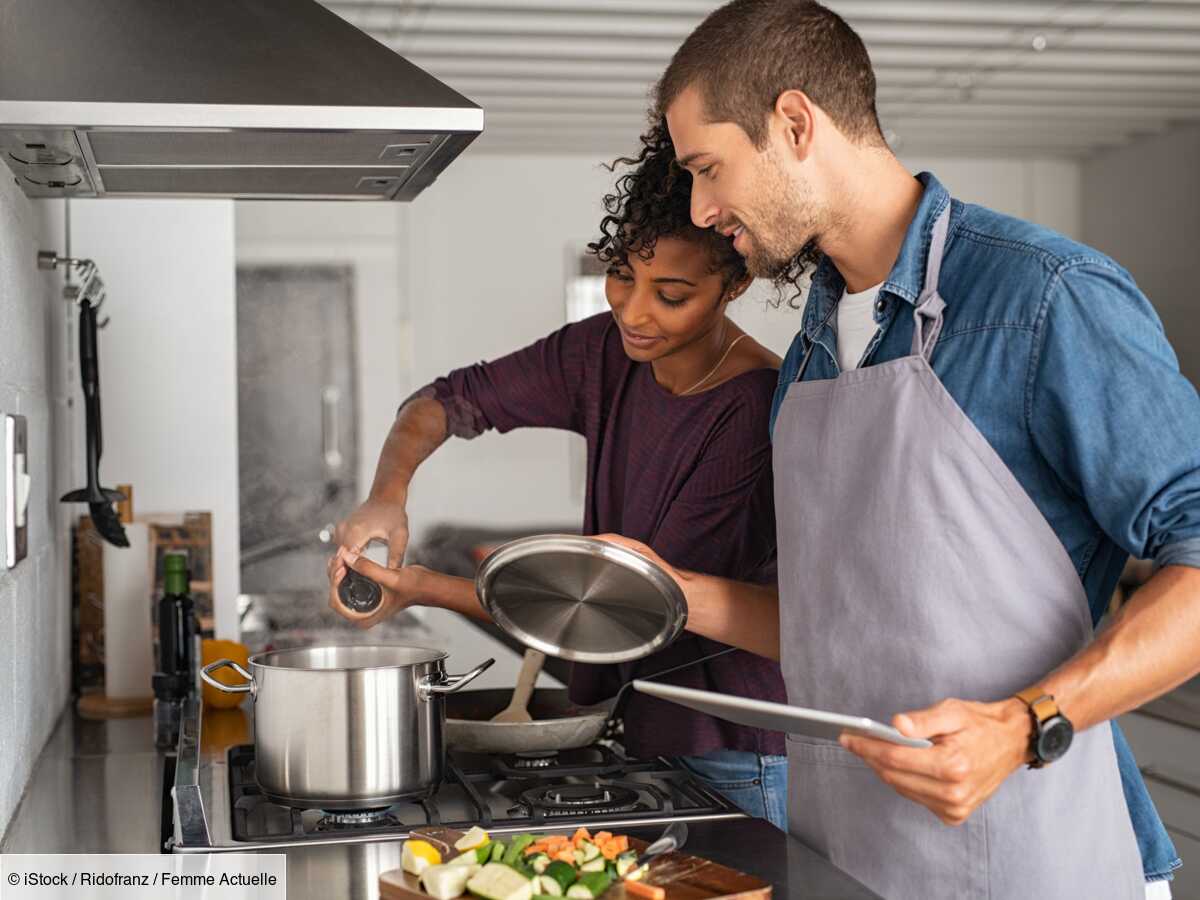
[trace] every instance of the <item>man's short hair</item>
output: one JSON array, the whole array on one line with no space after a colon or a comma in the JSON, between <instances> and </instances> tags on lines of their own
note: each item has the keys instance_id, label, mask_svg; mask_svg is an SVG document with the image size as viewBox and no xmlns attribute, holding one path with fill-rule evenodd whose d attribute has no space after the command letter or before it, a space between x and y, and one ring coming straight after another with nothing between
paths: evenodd
<instances>
[{"instance_id":1,"label":"man's short hair","mask_svg":"<svg viewBox=\"0 0 1200 900\"><path fill-rule=\"evenodd\" d=\"M800 90L819 106L848 138L859 143L884 143L875 106L876 81L867 50L858 34L837 14L813 0L733 0L710 14L681 45L655 88L655 114L659 119L685 88L698 87L709 122L732 122L739 125L759 149L766 145L767 121L779 95L788 90Z\"/></svg>"}]
</instances>

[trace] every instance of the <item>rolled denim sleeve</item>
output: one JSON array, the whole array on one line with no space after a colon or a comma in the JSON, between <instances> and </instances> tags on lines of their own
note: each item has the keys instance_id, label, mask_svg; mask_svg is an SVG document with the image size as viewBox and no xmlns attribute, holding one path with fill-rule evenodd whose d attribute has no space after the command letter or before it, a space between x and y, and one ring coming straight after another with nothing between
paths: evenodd
<instances>
[{"instance_id":1,"label":"rolled denim sleeve","mask_svg":"<svg viewBox=\"0 0 1200 900\"><path fill-rule=\"evenodd\" d=\"M1106 259L1089 259L1062 266L1047 289L1030 360L1026 406L1028 424L1038 449L1054 472L1084 504L1108 537L1135 557L1155 559L1157 565L1185 565L1200 568L1200 396L1183 375L1157 315L1128 272Z\"/></svg>"}]
</instances>

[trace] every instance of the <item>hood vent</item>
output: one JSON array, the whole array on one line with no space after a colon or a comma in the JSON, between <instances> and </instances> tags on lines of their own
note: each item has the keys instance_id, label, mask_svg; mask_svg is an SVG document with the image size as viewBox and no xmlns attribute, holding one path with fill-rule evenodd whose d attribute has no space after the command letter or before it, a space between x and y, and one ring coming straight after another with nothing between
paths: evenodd
<instances>
[{"instance_id":1,"label":"hood vent","mask_svg":"<svg viewBox=\"0 0 1200 900\"><path fill-rule=\"evenodd\" d=\"M312 0L9 0L0 6L0 153L23 190L31 197L224 197L262 199L412 200L483 130L482 109Z\"/></svg>"}]
</instances>

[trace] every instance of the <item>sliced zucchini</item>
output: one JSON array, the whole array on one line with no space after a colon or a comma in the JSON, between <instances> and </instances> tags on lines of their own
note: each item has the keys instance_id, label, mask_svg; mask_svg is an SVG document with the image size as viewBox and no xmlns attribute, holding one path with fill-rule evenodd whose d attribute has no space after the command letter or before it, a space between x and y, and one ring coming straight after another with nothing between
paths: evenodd
<instances>
[{"instance_id":1,"label":"sliced zucchini","mask_svg":"<svg viewBox=\"0 0 1200 900\"><path fill-rule=\"evenodd\" d=\"M563 896L563 888L553 877L547 876L539 876L534 889L544 895L559 896Z\"/></svg>"},{"instance_id":2,"label":"sliced zucchini","mask_svg":"<svg viewBox=\"0 0 1200 900\"><path fill-rule=\"evenodd\" d=\"M466 883L466 889L482 900L531 900L533 889L532 882L521 875L513 869L500 863L488 863Z\"/></svg>"},{"instance_id":3,"label":"sliced zucchini","mask_svg":"<svg viewBox=\"0 0 1200 900\"><path fill-rule=\"evenodd\" d=\"M577 873L574 867L560 860L554 860L550 864L541 878L549 878L557 882L560 888L560 894L566 891L577 879Z\"/></svg>"},{"instance_id":4,"label":"sliced zucchini","mask_svg":"<svg viewBox=\"0 0 1200 900\"><path fill-rule=\"evenodd\" d=\"M530 865L536 874L540 875L544 873L549 866L551 862L549 855L545 853L538 853L526 860Z\"/></svg>"},{"instance_id":5,"label":"sliced zucchini","mask_svg":"<svg viewBox=\"0 0 1200 900\"><path fill-rule=\"evenodd\" d=\"M601 857L585 862L580 868L581 873L603 872L606 868L606 861Z\"/></svg>"},{"instance_id":6,"label":"sliced zucchini","mask_svg":"<svg viewBox=\"0 0 1200 900\"><path fill-rule=\"evenodd\" d=\"M611 880L606 872L590 872L581 875L579 880L568 888L565 896L573 900L591 900L600 896L611 885Z\"/></svg>"},{"instance_id":7,"label":"sliced zucchini","mask_svg":"<svg viewBox=\"0 0 1200 900\"><path fill-rule=\"evenodd\" d=\"M487 862L496 863L502 862L506 850L506 846L503 842L497 841L493 841Z\"/></svg>"},{"instance_id":8,"label":"sliced zucchini","mask_svg":"<svg viewBox=\"0 0 1200 900\"><path fill-rule=\"evenodd\" d=\"M587 862L601 856L601 849L595 844L586 840L580 842L578 849L584 852L583 862Z\"/></svg>"}]
</instances>

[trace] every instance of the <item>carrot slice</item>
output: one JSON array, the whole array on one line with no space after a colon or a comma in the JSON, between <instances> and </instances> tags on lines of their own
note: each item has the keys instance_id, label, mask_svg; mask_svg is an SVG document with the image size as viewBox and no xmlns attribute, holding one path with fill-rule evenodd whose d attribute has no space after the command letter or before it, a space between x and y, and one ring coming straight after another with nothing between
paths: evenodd
<instances>
[{"instance_id":1,"label":"carrot slice","mask_svg":"<svg viewBox=\"0 0 1200 900\"><path fill-rule=\"evenodd\" d=\"M629 847L629 841L628 836L622 835L614 838L613 840L616 845L618 853L622 853L628 851Z\"/></svg>"},{"instance_id":2,"label":"carrot slice","mask_svg":"<svg viewBox=\"0 0 1200 900\"><path fill-rule=\"evenodd\" d=\"M623 885L627 894L634 896L645 898L645 900L665 900L665 889L660 886L646 884L640 881L624 881Z\"/></svg>"},{"instance_id":3,"label":"carrot slice","mask_svg":"<svg viewBox=\"0 0 1200 900\"><path fill-rule=\"evenodd\" d=\"M615 860L619 854L615 840L609 840L600 845L599 845L601 853L606 860Z\"/></svg>"},{"instance_id":4,"label":"carrot slice","mask_svg":"<svg viewBox=\"0 0 1200 900\"><path fill-rule=\"evenodd\" d=\"M553 858L559 861L565 862L574 866L575 862L574 851L569 847L556 853Z\"/></svg>"},{"instance_id":5,"label":"carrot slice","mask_svg":"<svg viewBox=\"0 0 1200 900\"><path fill-rule=\"evenodd\" d=\"M590 841L592 840L590 833L585 827L580 827L575 833L572 839L572 842L577 849L580 843L580 842L585 840Z\"/></svg>"},{"instance_id":6,"label":"carrot slice","mask_svg":"<svg viewBox=\"0 0 1200 900\"><path fill-rule=\"evenodd\" d=\"M610 832L604 831L598 831L594 837L594 842L598 845L605 843L614 837Z\"/></svg>"}]
</instances>

